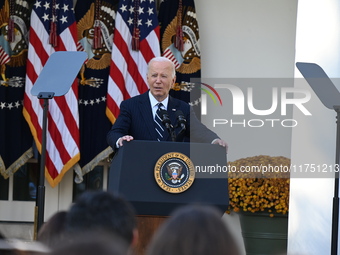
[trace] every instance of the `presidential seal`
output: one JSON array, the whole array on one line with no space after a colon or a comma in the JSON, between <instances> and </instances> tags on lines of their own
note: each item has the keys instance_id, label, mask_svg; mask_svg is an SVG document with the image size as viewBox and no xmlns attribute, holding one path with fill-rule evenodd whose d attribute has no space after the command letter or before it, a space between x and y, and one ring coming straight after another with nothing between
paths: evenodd
<instances>
[{"instance_id":1,"label":"presidential seal","mask_svg":"<svg viewBox=\"0 0 340 255\"><path fill-rule=\"evenodd\" d=\"M195 169L193 164L191 160L185 155L181 153L175 152L172 152L165 154L159 158L155 165L154 172L154 176L157 183L164 191L171 193L180 193L185 191L190 188L194 181L195 177Z\"/></svg>"}]
</instances>

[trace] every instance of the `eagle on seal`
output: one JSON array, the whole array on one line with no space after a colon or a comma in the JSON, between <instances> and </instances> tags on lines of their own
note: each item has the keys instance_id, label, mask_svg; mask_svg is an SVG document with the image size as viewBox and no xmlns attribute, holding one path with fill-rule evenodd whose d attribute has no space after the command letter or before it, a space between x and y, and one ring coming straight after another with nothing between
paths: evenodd
<instances>
[{"instance_id":1,"label":"eagle on seal","mask_svg":"<svg viewBox=\"0 0 340 255\"><path fill-rule=\"evenodd\" d=\"M176 162L172 162L166 166L167 168L168 173L171 177L171 181L174 183L180 182L181 180L184 176L183 173L181 176L183 166L180 164Z\"/></svg>"}]
</instances>

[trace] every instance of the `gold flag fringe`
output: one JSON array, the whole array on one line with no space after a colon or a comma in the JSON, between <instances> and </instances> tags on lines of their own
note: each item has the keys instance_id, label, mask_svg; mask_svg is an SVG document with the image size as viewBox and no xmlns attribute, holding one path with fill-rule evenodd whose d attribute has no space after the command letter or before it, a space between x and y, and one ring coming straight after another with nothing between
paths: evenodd
<instances>
[{"instance_id":1,"label":"gold flag fringe","mask_svg":"<svg viewBox=\"0 0 340 255\"><path fill-rule=\"evenodd\" d=\"M28 160L33 157L33 150L34 149L30 148L19 158L10 166L6 169L5 165L0 155L0 174L6 179L10 177L12 175L22 166L27 163Z\"/></svg>"},{"instance_id":2,"label":"gold flag fringe","mask_svg":"<svg viewBox=\"0 0 340 255\"><path fill-rule=\"evenodd\" d=\"M75 168L74 170L76 174L75 180L73 180L77 183L81 183L83 180L83 176L91 171L102 161L108 158L113 152L112 148L111 147L107 147L106 149L101 152L91 161L81 169L79 168Z\"/></svg>"}]
</instances>

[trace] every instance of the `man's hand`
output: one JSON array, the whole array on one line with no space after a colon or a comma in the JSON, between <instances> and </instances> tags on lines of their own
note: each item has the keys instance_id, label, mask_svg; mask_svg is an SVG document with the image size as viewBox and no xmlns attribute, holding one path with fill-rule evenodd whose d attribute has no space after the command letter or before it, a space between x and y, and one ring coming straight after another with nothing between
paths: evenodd
<instances>
[{"instance_id":1,"label":"man's hand","mask_svg":"<svg viewBox=\"0 0 340 255\"><path fill-rule=\"evenodd\" d=\"M126 135L122 137L120 139L119 137L118 143L120 147L123 146L123 141L132 141L134 138L133 137L129 135Z\"/></svg>"},{"instance_id":2,"label":"man's hand","mask_svg":"<svg viewBox=\"0 0 340 255\"><path fill-rule=\"evenodd\" d=\"M228 146L227 142L221 139L216 139L211 143L213 144L217 144L223 147L225 147L226 151L227 154L228 150Z\"/></svg>"}]
</instances>

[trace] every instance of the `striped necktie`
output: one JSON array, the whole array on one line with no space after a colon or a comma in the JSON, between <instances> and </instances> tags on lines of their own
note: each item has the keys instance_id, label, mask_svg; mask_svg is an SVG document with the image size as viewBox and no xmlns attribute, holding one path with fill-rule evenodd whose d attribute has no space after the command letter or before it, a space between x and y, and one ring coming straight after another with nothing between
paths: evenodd
<instances>
[{"instance_id":1,"label":"striped necktie","mask_svg":"<svg viewBox=\"0 0 340 255\"><path fill-rule=\"evenodd\" d=\"M161 103L159 103L157 104L158 108L156 112L154 120L155 122L155 128L157 135L157 139L158 141L162 141L164 137L165 133L165 128L162 122L162 120L160 116L160 110L163 106L163 104Z\"/></svg>"}]
</instances>

